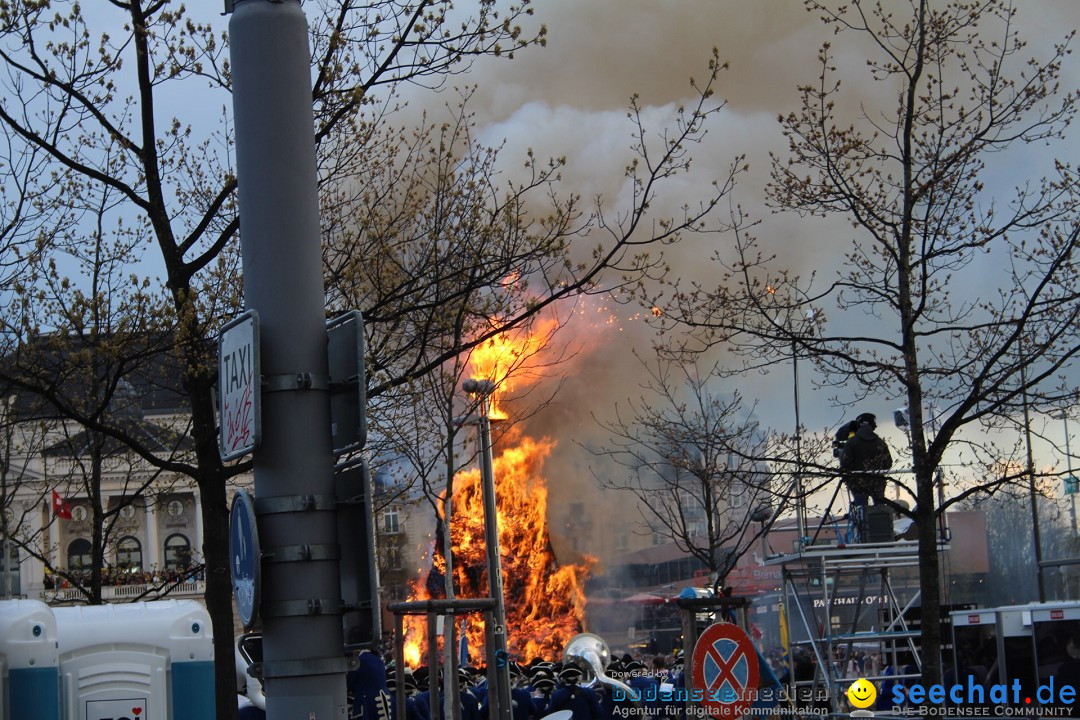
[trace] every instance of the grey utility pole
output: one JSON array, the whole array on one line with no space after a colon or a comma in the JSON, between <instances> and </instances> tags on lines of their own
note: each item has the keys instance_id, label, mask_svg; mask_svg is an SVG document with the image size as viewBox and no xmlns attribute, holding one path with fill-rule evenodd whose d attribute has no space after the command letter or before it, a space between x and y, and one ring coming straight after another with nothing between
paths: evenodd
<instances>
[{"instance_id":1,"label":"grey utility pole","mask_svg":"<svg viewBox=\"0 0 1080 720\"><path fill-rule=\"evenodd\" d=\"M262 594L258 609L263 628L263 673L269 720L335 720L347 717L347 709L337 526L335 518L327 346L307 22L298 0L235 0L229 27L231 49L244 292L247 307L258 312L261 342L262 392L262 440L254 451L255 507L262 558Z\"/></svg>"},{"instance_id":2,"label":"grey utility pole","mask_svg":"<svg viewBox=\"0 0 1080 720\"><path fill-rule=\"evenodd\" d=\"M498 525L490 420L491 394L495 389L493 381L473 378L465 381L462 386L465 391L478 397L477 418L480 454L489 593L494 602L492 625L486 629L486 641L493 651L488 652L489 707L491 720L510 720L512 704L507 646L507 635L504 587L501 566L501 552Z\"/></svg>"}]
</instances>

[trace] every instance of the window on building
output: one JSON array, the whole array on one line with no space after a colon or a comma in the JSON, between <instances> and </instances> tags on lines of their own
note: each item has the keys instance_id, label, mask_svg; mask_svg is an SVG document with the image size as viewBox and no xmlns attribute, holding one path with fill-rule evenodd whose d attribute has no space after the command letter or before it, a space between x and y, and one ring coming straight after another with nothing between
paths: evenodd
<instances>
[{"instance_id":1,"label":"window on building","mask_svg":"<svg viewBox=\"0 0 1080 720\"><path fill-rule=\"evenodd\" d=\"M402 555L400 547L395 546L386 547L385 559L386 563L385 567L389 570L397 570L402 568Z\"/></svg>"},{"instance_id":2,"label":"window on building","mask_svg":"<svg viewBox=\"0 0 1080 720\"><path fill-rule=\"evenodd\" d=\"M179 533L175 533L167 537L164 544L165 569L174 570L187 568L191 563L191 547L189 539L184 535Z\"/></svg>"},{"instance_id":3,"label":"window on building","mask_svg":"<svg viewBox=\"0 0 1080 720\"><path fill-rule=\"evenodd\" d=\"M400 515L397 508L388 508L383 515L383 532L386 534L395 534L400 532Z\"/></svg>"},{"instance_id":4,"label":"window on building","mask_svg":"<svg viewBox=\"0 0 1080 720\"><path fill-rule=\"evenodd\" d=\"M90 541L83 538L79 538L70 542L67 553L67 569L71 571L78 571L89 570L92 566L91 553L92 547Z\"/></svg>"},{"instance_id":5,"label":"window on building","mask_svg":"<svg viewBox=\"0 0 1080 720\"><path fill-rule=\"evenodd\" d=\"M401 584L396 585L389 585L380 589L383 599L388 602L395 602L408 600L408 595L407 588Z\"/></svg>"},{"instance_id":6,"label":"window on building","mask_svg":"<svg viewBox=\"0 0 1080 720\"><path fill-rule=\"evenodd\" d=\"M729 499L729 505L731 509L739 509L748 505L750 492L748 487L739 483L734 483Z\"/></svg>"},{"instance_id":7,"label":"window on building","mask_svg":"<svg viewBox=\"0 0 1080 720\"><path fill-rule=\"evenodd\" d=\"M617 534L615 538L615 551L626 551L629 547L629 540L628 533L623 532Z\"/></svg>"},{"instance_id":8,"label":"window on building","mask_svg":"<svg viewBox=\"0 0 1080 720\"><path fill-rule=\"evenodd\" d=\"M117 546L116 566L122 569L133 570L142 570L142 556L141 543L135 538L131 536L125 536L118 541Z\"/></svg>"},{"instance_id":9,"label":"window on building","mask_svg":"<svg viewBox=\"0 0 1080 720\"><path fill-rule=\"evenodd\" d=\"M671 575L671 564L666 562L662 563L658 563L655 569L657 581L661 584L668 584L673 582L673 579Z\"/></svg>"},{"instance_id":10,"label":"window on building","mask_svg":"<svg viewBox=\"0 0 1080 720\"><path fill-rule=\"evenodd\" d=\"M680 489L678 493L681 510L687 519L696 519L702 517L704 513L701 501L695 493L685 489Z\"/></svg>"}]
</instances>

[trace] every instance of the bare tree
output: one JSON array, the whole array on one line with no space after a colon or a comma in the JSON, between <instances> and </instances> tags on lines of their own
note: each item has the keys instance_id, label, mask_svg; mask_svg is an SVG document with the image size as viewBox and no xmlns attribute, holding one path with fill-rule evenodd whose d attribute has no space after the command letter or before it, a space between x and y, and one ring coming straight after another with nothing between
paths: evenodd
<instances>
[{"instance_id":1,"label":"bare tree","mask_svg":"<svg viewBox=\"0 0 1080 720\"><path fill-rule=\"evenodd\" d=\"M137 504L154 503L157 492L167 490L172 476L163 469L189 449L185 423L151 422L144 417L143 406L167 397L177 404L180 389L173 380L180 364L170 352L172 338L154 330L157 300L144 283L130 277L130 265L137 261L136 242L124 231L105 233L112 191L107 189L99 194L75 192L61 208L43 208L37 219L53 218L53 235L22 260L17 281L10 284L11 303L0 314L5 339L3 399L9 405L5 420L20 437L17 459L22 471L7 482L20 495L25 507L47 504L57 486L66 495L73 491L89 500L90 547L84 567L66 567L66 557L48 544L48 525L60 522L50 511L48 523L18 522L7 538L28 556L38 559L52 576L66 579L91 605L102 602L103 573L118 539L116 528L120 515ZM135 446L154 458L152 464L134 450ZM85 284L72 282L69 273L86 278ZM84 223L93 223L85 236L77 229ZM68 269L59 269L58 253Z\"/></svg>"},{"instance_id":2,"label":"bare tree","mask_svg":"<svg viewBox=\"0 0 1080 720\"><path fill-rule=\"evenodd\" d=\"M652 363L640 360L648 379L638 400L630 399L624 412L616 408L615 420L599 422L610 435L610 444L590 451L626 470L625 476L617 470L604 474L593 471L603 488L632 493L648 531L670 540L684 553L699 560L709 572L714 591L720 592L727 575L774 521L783 492L780 481L765 462L769 440L755 418L752 407L745 407L739 392L720 393L721 371L715 367L702 372L695 361L676 362L659 354Z\"/></svg>"},{"instance_id":3,"label":"bare tree","mask_svg":"<svg viewBox=\"0 0 1080 720\"><path fill-rule=\"evenodd\" d=\"M504 328L492 326L460 344L442 344L442 319L460 314L454 303L472 288L492 288L489 304L468 309L471 317L500 310L504 327L515 327L547 305L579 293L627 288L663 270L663 261L645 251L706 227L714 206L730 189L739 164L671 218L655 215L662 186L685 169L708 121L723 105L712 96L721 66L714 57L694 101L684 108L667 134L648 134L635 101L630 110L636 159L627 172L633 191L627 205L612 216L599 197L586 211L577 197L554 201L558 165L535 160L533 180L498 191L491 176L463 189L476 200L471 218L438 216L438 190L416 186L418 195L393 196L399 147L439 161L450 157L404 130L390 131L387 119L396 102L394 89L406 83L440 89L479 56L506 57L544 41L547 30L532 23L529 0L510 5L484 0L461 15L449 0L381 1L359 5L348 0L324 0L304 5L311 20L313 104L329 276L331 307L363 310L371 349L371 398L403 387ZM99 225L102 233L123 238L165 270L160 280L145 272L158 305L149 328L173 339L191 415L192 457L163 462L132 437L100 425L96 429L124 441L149 462L196 479L202 500L207 607L213 620L218 688L232 684L232 613L227 551L226 479L248 468L246 463L226 465L219 458L213 400L216 364L208 341L240 307L235 180L228 158L232 140L226 111L220 121L171 114L166 103L182 97L187 107L228 107L230 81L226 36L215 27L217 10L191 9L177 3L119 0L95 6L14 1L0 12L0 56L5 66L0 115L13 164L4 167L5 220L41 216L15 226L36 250L63 253L52 239L63 234L76 243ZM497 282L515 272L535 286L534 298L499 307ZM224 720L236 712L231 698L220 692L216 712ZM345 253L362 261L356 277L339 266ZM13 250L3 261L17 266L22 256ZM532 217L542 198L551 199L547 210ZM24 284L22 291L31 305L36 289ZM413 222L419 218L440 219L436 226Z\"/></svg>"},{"instance_id":4,"label":"bare tree","mask_svg":"<svg viewBox=\"0 0 1080 720\"><path fill-rule=\"evenodd\" d=\"M915 507L899 510L917 522L921 575L923 673L928 682L939 682L941 581L938 521L946 509L965 498L1009 484L1037 485L1033 463L1023 455L1024 406L1049 408L1075 402L1080 278L1076 265L1078 232L1076 169L1055 161L1044 179L1017 182L1010 198L993 198L990 161L1004 149L1039 148L1063 136L1076 111L1076 95L1058 88L1071 33L1044 58L1019 64L1024 45L1017 36L1015 10L1008 2L944 3L912 0L901 7L856 1L837 8L806 2L837 34L819 53L820 78L802 89L800 110L779 118L789 144L788 156L774 156L770 196L777 209L809 216L837 216L850 224L855 234L835 278L824 282L780 269L750 236L740 233L732 257L718 258L724 270L718 287L686 288L661 301L664 322L685 324L703 346L721 343L755 363L795 352L815 363L821 386L832 389L837 403L851 406L867 398L906 403L910 410L913 481L900 483ZM843 115L846 97L834 46L850 37L872 48L865 67L877 87L895 93L876 106L870 96L858 96L858 118ZM929 433L923 406L931 399L937 406L936 433ZM952 469L947 492L934 479L946 456Z\"/></svg>"},{"instance_id":5,"label":"bare tree","mask_svg":"<svg viewBox=\"0 0 1080 720\"><path fill-rule=\"evenodd\" d=\"M674 216L659 216L651 209L659 203L665 181L688 170L691 148L705 136L707 120L724 106L714 98L719 73L724 67L713 53L703 82L693 85L693 103L679 109L675 127L655 133L644 125L639 99L632 99L628 110L632 157L625 171L633 190L629 206L612 211L599 196L589 203L573 193L558 194L563 159L542 160L530 153L525 161L523 180L500 179L499 148L482 145L473 138L467 90L442 125L429 121L410 133L386 123L366 135L374 152L362 158L370 173L353 166L346 181L324 190L324 233L331 308L362 308L368 333L370 393L376 399L439 367L457 355L523 323L554 304L587 293L632 293L644 282L666 272L663 256L651 251L680 240L684 234L720 230L713 216L717 204L729 193L744 166L739 158L696 202L687 201Z\"/></svg>"},{"instance_id":6,"label":"bare tree","mask_svg":"<svg viewBox=\"0 0 1080 720\"><path fill-rule=\"evenodd\" d=\"M989 569L982 588L980 601L989 607L1021 604L1038 600L1038 586L1037 569L1031 561L1033 554L1033 537L1029 534L1016 532L1016 528L1021 527L1030 522L1029 498L1023 493L1009 492L1007 487L1003 492L991 496L975 497L962 504L963 509L985 512L986 518ZM1039 498L1040 528L1042 532L1043 550L1058 557L1074 556L1077 544L1068 520L1061 508L1045 498ZM1059 597L1074 597L1069 588L1071 573L1055 572L1050 577L1063 587Z\"/></svg>"}]
</instances>

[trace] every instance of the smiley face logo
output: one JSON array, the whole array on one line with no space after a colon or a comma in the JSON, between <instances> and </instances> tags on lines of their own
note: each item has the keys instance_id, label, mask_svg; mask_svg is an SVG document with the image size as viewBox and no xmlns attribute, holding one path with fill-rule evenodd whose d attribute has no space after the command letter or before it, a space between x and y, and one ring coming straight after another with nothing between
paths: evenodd
<instances>
[{"instance_id":1,"label":"smiley face logo","mask_svg":"<svg viewBox=\"0 0 1080 720\"><path fill-rule=\"evenodd\" d=\"M847 688L847 696L852 706L862 709L868 708L875 702L877 693L875 685L864 678L859 678Z\"/></svg>"}]
</instances>

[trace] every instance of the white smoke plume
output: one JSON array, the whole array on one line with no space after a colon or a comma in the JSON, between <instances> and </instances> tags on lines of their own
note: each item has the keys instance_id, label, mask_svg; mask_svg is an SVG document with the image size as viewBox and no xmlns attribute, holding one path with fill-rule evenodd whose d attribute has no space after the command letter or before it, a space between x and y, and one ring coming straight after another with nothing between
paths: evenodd
<instances>
[{"instance_id":1,"label":"white smoke plume","mask_svg":"<svg viewBox=\"0 0 1080 720\"><path fill-rule=\"evenodd\" d=\"M804 274L812 270L832 274L822 258L837 257L853 236L850 226L772 214L764 202L770 152L783 156L786 150L777 116L799 109L798 85L816 82L818 69L817 52L834 34L800 3L751 0L538 0L535 21L548 27L548 46L522 52L512 61L483 60L455 84L478 86L469 108L476 114L480 139L489 144L507 143L502 155L510 173L530 147L539 157L566 156L565 187L588 197L601 196L616 209L626 198L622 169L630 157L631 126L625 116L629 96L639 94L648 122L657 128L670 119L676 106L692 98L688 79L703 77L713 46L729 65L718 86L718 94L727 104L721 117L715 118L705 143L694 150L694 173L670 187L663 201L672 209L698 196L708 179L722 176L734 155L746 154L751 169L734 192L734 200L763 221L756 233L765 248L781 254L780 265ZM576 331L593 339L566 369L565 386L554 404L532 422L532 428L561 440L548 467L554 507L580 499L589 507L601 502L588 475L595 460L576 449L573 440L601 442L592 414L606 416L616 404L637 395L638 368L630 349L647 354L654 337L643 320L630 319L637 308L615 308L619 321L603 326L591 321ZM1060 39L1067 30L1080 26L1080 3L1030 0L1019 5L1017 21L1033 55L1040 44ZM750 400L761 399L757 412L766 426L788 430L794 425L790 366L747 379L740 389ZM894 91L869 79L861 49L846 42L836 46L851 110L862 100ZM709 280L709 258L717 247L693 238L665 252L675 276ZM845 414L813 395L808 380L802 384L802 422L811 430L829 431ZM881 430L895 448L905 442L902 434L883 421ZM435 110L445 97L412 98ZM887 419L893 405L866 408ZM604 517L627 518L605 509ZM1080 76L1075 67L1065 78Z\"/></svg>"}]
</instances>

